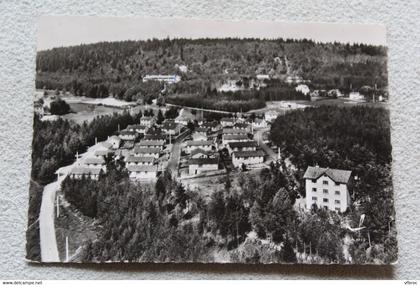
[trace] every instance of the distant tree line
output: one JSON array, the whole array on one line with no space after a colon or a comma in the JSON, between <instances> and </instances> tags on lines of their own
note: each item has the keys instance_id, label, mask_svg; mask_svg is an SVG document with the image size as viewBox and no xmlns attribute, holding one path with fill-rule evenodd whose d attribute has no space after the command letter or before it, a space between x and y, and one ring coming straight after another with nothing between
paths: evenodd
<instances>
[{"instance_id":1,"label":"distant tree line","mask_svg":"<svg viewBox=\"0 0 420 285\"><path fill-rule=\"evenodd\" d=\"M253 78L257 74L269 74L273 77L284 79L287 75L297 75L310 82L311 86L316 89L324 89L339 88L345 90L351 88L358 89L366 85L372 86L376 85L381 89L387 88L386 47L359 44L317 43L306 40L283 40L239 39L228 38L224 39L172 39L139 41L105 42L93 44L59 48L38 52L36 62L37 73L36 78L36 88L67 90L77 95L92 97L104 97L111 96L129 101L140 99L147 101L150 96L157 96L163 88L163 84L154 82L141 82L145 74L176 74L182 76L182 82L168 87L168 91L176 94L191 93L189 94L205 93L208 88L213 88L227 79L239 79L244 76ZM180 65L187 65L188 71L183 73L179 68Z\"/></svg>"}]
</instances>

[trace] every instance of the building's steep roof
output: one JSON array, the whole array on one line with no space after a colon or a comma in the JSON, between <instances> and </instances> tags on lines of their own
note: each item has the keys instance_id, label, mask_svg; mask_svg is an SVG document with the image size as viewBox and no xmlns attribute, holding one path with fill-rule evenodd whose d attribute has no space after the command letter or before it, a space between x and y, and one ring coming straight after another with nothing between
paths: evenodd
<instances>
[{"instance_id":1,"label":"building's steep roof","mask_svg":"<svg viewBox=\"0 0 420 285\"><path fill-rule=\"evenodd\" d=\"M134 156L132 155L128 157L126 161L127 161L127 163L131 162L138 163L153 163L155 159L152 157L144 157Z\"/></svg>"},{"instance_id":2,"label":"building's steep roof","mask_svg":"<svg viewBox=\"0 0 420 285\"><path fill-rule=\"evenodd\" d=\"M136 145L141 146L163 146L166 144L163 141L159 140L143 140L141 141Z\"/></svg>"},{"instance_id":3,"label":"building's steep roof","mask_svg":"<svg viewBox=\"0 0 420 285\"><path fill-rule=\"evenodd\" d=\"M127 166L127 170L130 172L157 172L157 166L153 165L134 165L132 166Z\"/></svg>"},{"instance_id":4,"label":"building's steep roof","mask_svg":"<svg viewBox=\"0 0 420 285\"><path fill-rule=\"evenodd\" d=\"M186 145L189 146L206 146L211 145L214 143L211 141L187 141Z\"/></svg>"},{"instance_id":5,"label":"building's steep roof","mask_svg":"<svg viewBox=\"0 0 420 285\"><path fill-rule=\"evenodd\" d=\"M255 151L239 151L233 152L233 156L236 158L243 157L243 158L254 157L264 157L265 153L263 151L259 150Z\"/></svg>"},{"instance_id":6,"label":"building's steep roof","mask_svg":"<svg viewBox=\"0 0 420 285\"><path fill-rule=\"evenodd\" d=\"M250 141L246 141L232 142L228 143L228 144L231 149L238 148L253 147L257 147L257 142L253 140L248 140Z\"/></svg>"},{"instance_id":7,"label":"building's steep roof","mask_svg":"<svg viewBox=\"0 0 420 285\"><path fill-rule=\"evenodd\" d=\"M70 174L75 175L91 175L91 174L95 175L99 175L99 174L101 170L100 168L95 168L79 167L75 167L71 170Z\"/></svg>"},{"instance_id":8,"label":"building's steep roof","mask_svg":"<svg viewBox=\"0 0 420 285\"><path fill-rule=\"evenodd\" d=\"M205 165L214 164L218 164L218 159L216 158L192 158L188 160L188 165Z\"/></svg>"},{"instance_id":9,"label":"building's steep roof","mask_svg":"<svg viewBox=\"0 0 420 285\"><path fill-rule=\"evenodd\" d=\"M99 156L100 157L90 157L85 159L84 162L86 164L105 164L105 161L103 157Z\"/></svg>"},{"instance_id":10,"label":"building's steep roof","mask_svg":"<svg viewBox=\"0 0 420 285\"><path fill-rule=\"evenodd\" d=\"M317 179L320 177L325 174L326 175L331 178L334 182L347 184L351 176L351 171L347 170L344 170L325 168L308 166L308 167L304 175L305 180L306 179Z\"/></svg>"},{"instance_id":11,"label":"building's steep roof","mask_svg":"<svg viewBox=\"0 0 420 285\"><path fill-rule=\"evenodd\" d=\"M147 147L140 147L136 146L134 149L134 153L160 153L160 149L159 148Z\"/></svg>"}]
</instances>

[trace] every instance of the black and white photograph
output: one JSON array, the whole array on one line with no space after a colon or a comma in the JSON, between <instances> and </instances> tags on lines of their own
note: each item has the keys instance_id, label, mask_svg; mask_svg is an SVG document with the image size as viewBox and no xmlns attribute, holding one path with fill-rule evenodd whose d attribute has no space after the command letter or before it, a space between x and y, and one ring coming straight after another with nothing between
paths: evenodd
<instances>
[{"instance_id":1,"label":"black and white photograph","mask_svg":"<svg viewBox=\"0 0 420 285\"><path fill-rule=\"evenodd\" d=\"M29 196L26 260L47 263L107 263L111 262L156 263L315 264L393 264L397 262L398 252L392 173L392 155L388 84L386 26L370 24L343 24L106 17L44 16L39 18L33 102L34 107L31 173Z\"/></svg>"}]
</instances>

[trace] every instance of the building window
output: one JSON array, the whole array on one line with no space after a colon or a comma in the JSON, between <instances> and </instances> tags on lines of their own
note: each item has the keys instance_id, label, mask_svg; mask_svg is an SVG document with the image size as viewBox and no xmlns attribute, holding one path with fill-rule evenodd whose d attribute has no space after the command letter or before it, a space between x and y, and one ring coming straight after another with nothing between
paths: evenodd
<instances>
[{"instance_id":1,"label":"building window","mask_svg":"<svg viewBox=\"0 0 420 285\"><path fill-rule=\"evenodd\" d=\"M312 182L315 183L316 183L316 179L312 179Z\"/></svg>"},{"instance_id":2,"label":"building window","mask_svg":"<svg viewBox=\"0 0 420 285\"><path fill-rule=\"evenodd\" d=\"M335 200L335 204L340 204L340 200Z\"/></svg>"},{"instance_id":3,"label":"building window","mask_svg":"<svg viewBox=\"0 0 420 285\"><path fill-rule=\"evenodd\" d=\"M324 206L324 209L327 210L328 210L328 206Z\"/></svg>"},{"instance_id":4,"label":"building window","mask_svg":"<svg viewBox=\"0 0 420 285\"><path fill-rule=\"evenodd\" d=\"M326 194L328 194L328 189L323 189L323 193Z\"/></svg>"},{"instance_id":5,"label":"building window","mask_svg":"<svg viewBox=\"0 0 420 285\"><path fill-rule=\"evenodd\" d=\"M324 198L323 201L323 202L328 203L328 198Z\"/></svg>"},{"instance_id":6,"label":"building window","mask_svg":"<svg viewBox=\"0 0 420 285\"><path fill-rule=\"evenodd\" d=\"M340 208L336 207L335 208L336 211L340 211Z\"/></svg>"},{"instance_id":7,"label":"building window","mask_svg":"<svg viewBox=\"0 0 420 285\"><path fill-rule=\"evenodd\" d=\"M314 201L317 201L317 197L312 197L313 202Z\"/></svg>"},{"instance_id":8,"label":"building window","mask_svg":"<svg viewBox=\"0 0 420 285\"><path fill-rule=\"evenodd\" d=\"M317 188L312 188L312 192L317 192Z\"/></svg>"},{"instance_id":9,"label":"building window","mask_svg":"<svg viewBox=\"0 0 420 285\"><path fill-rule=\"evenodd\" d=\"M340 191L335 191L335 195L340 195Z\"/></svg>"},{"instance_id":10,"label":"building window","mask_svg":"<svg viewBox=\"0 0 420 285\"><path fill-rule=\"evenodd\" d=\"M328 181L324 180L326 181L323 181L323 185L328 185Z\"/></svg>"}]
</instances>

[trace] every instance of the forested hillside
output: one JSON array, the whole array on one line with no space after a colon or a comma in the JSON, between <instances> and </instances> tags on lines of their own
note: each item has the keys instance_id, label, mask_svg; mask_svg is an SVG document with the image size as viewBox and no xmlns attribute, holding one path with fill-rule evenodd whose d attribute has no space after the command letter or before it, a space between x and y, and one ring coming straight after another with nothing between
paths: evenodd
<instances>
[{"instance_id":1,"label":"forested hillside","mask_svg":"<svg viewBox=\"0 0 420 285\"><path fill-rule=\"evenodd\" d=\"M162 87L152 83L143 83L142 78L147 74L179 74L183 80L167 90L168 94L205 94L214 91L216 87L226 80L244 77L253 77L257 74L269 74L274 78L282 79L290 75L300 76L305 80L311 80L310 84L319 89L338 88L347 90L351 84L353 88L377 84L378 88L385 89L387 85L386 62L386 48L361 45L347 45L336 43L321 44L306 40L299 41L287 40L229 39L173 39L140 41L108 42L47 50L38 52L36 64L37 71L36 84L37 88L68 90L77 95L83 95L91 97L105 97L110 95L127 100L135 100L159 93ZM186 65L188 71L178 67Z\"/></svg>"}]
</instances>

